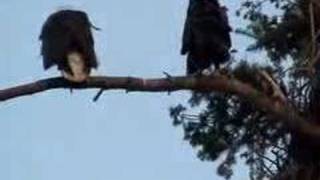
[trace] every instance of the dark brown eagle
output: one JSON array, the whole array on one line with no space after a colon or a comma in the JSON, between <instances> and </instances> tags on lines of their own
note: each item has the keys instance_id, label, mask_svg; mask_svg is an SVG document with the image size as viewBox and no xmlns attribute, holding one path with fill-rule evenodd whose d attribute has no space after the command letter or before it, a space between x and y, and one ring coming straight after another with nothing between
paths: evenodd
<instances>
[{"instance_id":1,"label":"dark brown eagle","mask_svg":"<svg viewBox=\"0 0 320 180\"><path fill-rule=\"evenodd\" d=\"M92 35L91 28L98 29L92 25L86 13L82 11L74 10L60 10L50 15L43 26L39 38L42 41L41 54L43 58L43 65L45 70L57 64L58 69L61 71L64 78L70 81L77 82L84 82L88 77L92 68L97 68L98 66L96 55L94 49L94 40Z\"/></svg>"},{"instance_id":2,"label":"dark brown eagle","mask_svg":"<svg viewBox=\"0 0 320 180\"><path fill-rule=\"evenodd\" d=\"M201 73L204 69L208 68L214 63L215 69L219 69L219 65L229 60L230 56L229 50L231 47L231 42L230 35L231 27L229 26L227 14L227 8L223 6L221 7L217 0L190 0L185 23L182 42L181 54L183 55L187 54L187 74Z\"/></svg>"}]
</instances>

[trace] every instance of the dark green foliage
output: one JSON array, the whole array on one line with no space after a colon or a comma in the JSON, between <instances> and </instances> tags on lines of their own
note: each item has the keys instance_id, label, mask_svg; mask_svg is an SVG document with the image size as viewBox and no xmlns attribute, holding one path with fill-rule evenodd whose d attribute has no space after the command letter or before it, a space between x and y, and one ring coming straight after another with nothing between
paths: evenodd
<instances>
[{"instance_id":1,"label":"dark green foliage","mask_svg":"<svg viewBox=\"0 0 320 180\"><path fill-rule=\"evenodd\" d=\"M231 167L236 161L236 155L243 146L246 152L241 152L242 156L247 159L247 164L251 166L256 166L255 162L258 157L267 153L267 149L273 147L284 146L283 141L287 141L286 136L287 132L280 123L273 123L263 112L256 110L252 104L237 97L225 94L219 94L215 93L205 94L195 92L189 102L193 106L199 106L204 104L207 106L197 116L187 114L187 108L181 105L171 108L171 115L174 120L174 125L182 125L185 133L185 140L189 141L192 146L199 150L198 154L200 159L213 161L220 157L223 152L227 152L227 157L224 162L218 169L218 173L228 179L232 173ZM247 82L258 89L262 89L261 85L257 76L253 76L258 70L263 69L271 71L271 67L266 67L262 68L257 65L251 66L242 61L234 70L234 76L242 81Z\"/></svg>"},{"instance_id":2,"label":"dark green foliage","mask_svg":"<svg viewBox=\"0 0 320 180\"><path fill-rule=\"evenodd\" d=\"M205 93L193 92L189 105L179 105L170 109L171 115L174 121L174 125L183 127L185 134L184 138L197 150L200 160L214 161L226 154L225 161L219 166L217 173L227 179L231 179L232 169L238 157L243 158L250 169L250 179L261 179L274 177L283 170L287 168L292 159L288 151L290 147L291 135L284 125L264 112L256 109L251 103L232 95L217 93ZM307 116L309 112L311 85L310 77L299 69L305 67L311 56L311 42L310 17L308 9L309 1L301 0L290 1L286 0L270 0L266 1L244 0L236 15L246 18L250 24L244 29L237 29L238 33L252 38L256 41L248 47L249 51L263 50L267 52L267 56L272 63L268 65L255 64L245 61L237 62L227 70L232 76L254 87L267 95L272 96L269 88L265 86L259 73L264 70L280 86L287 90L285 94L290 102L300 111L302 116ZM267 6L279 12L276 14L271 14L263 10ZM189 113L195 108L200 109L198 113Z\"/></svg>"},{"instance_id":3,"label":"dark green foliage","mask_svg":"<svg viewBox=\"0 0 320 180\"><path fill-rule=\"evenodd\" d=\"M251 22L246 29L238 29L237 32L241 34L248 35L256 40L255 43L248 47L248 50L265 50L272 61L276 62L285 59L289 56L300 62L305 63L306 58L310 58L311 48L310 18L308 8L309 0L305 0L287 1L283 0L273 1L269 1L284 12L282 15L268 15L262 12L261 7L262 9L263 4L252 1L243 4L243 7L246 7L243 17L245 18L249 18Z\"/></svg>"}]
</instances>

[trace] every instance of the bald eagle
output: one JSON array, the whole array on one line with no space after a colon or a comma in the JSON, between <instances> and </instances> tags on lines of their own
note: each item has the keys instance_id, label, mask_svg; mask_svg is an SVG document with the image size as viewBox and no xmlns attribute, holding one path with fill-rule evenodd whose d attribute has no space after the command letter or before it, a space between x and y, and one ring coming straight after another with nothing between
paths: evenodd
<instances>
[{"instance_id":1,"label":"bald eagle","mask_svg":"<svg viewBox=\"0 0 320 180\"><path fill-rule=\"evenodd\" d=\"M183 55L187 55L187 74L191 74L200 73L205 69L209 68L214 63L215 69L219 69L220 64L227 62L230 58L229 50L231 47L231 42L230 35L231 27L229 26L227 14L227 9L224 5L222 8L217 0L190 0L185 23L183 34L181 53Z\"/></svg>"},{"instance_id":2,"label":"bald eagle","mask_svg":"<svg viewBox=\"0 0 320 180\"><path fill-rule=\"evenodd\" d=\"M41 42L41 54L43 58L43 66L45 70L55 65L61 71L64 78L70 81L79 83L85 81L88 77L92 68L97 68L98 64L94 48L94 40L92 35L91 28L98 29L92 25L86 13L82 11L74 10L60 10L50 15L43 26L39 38Z\"/></svg>"}]
</instances>

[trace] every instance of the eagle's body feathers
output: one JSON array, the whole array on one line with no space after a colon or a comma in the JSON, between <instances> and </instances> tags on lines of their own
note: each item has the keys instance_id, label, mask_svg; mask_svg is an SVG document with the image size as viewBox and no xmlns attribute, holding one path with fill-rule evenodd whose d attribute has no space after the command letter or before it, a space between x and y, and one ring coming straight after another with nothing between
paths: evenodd
<instances>
[{"instance_id":1,"label":"eagle's body feathers","mask_svg":"<svg viewBox=\"0 0 320 180\"><path fill-rule=\"evenodd\" d=\"M208 68L213 64L215 65L216 69L219 69L219 65L229 60L230 55L229 52L231 45L230 33L231 29L228 23L226 12L226 8L220 6L217 0L190 0L190 2L187 14L183 35L181 53L183 55L187 54L187 74L193 74Z\"/></svg>"},{"instance_id":2,"label":"eagle's body feathers","mask_svg":"<svg viewBox=\"0 0 320 180\"><path fill-rule=\"evenodd\" d=\"M43 60L44 70L56 65L60 71L61 70L63 76L70 81L79 82L85 81L89 75L92 68L97 68L98 65L94 49L94 42L91 30L92 26L86 13L81 11L73 10L61 10L49 16L42 28L42 30L39 38L42 42L41 53Z\"/></svg>"}]
</instances>

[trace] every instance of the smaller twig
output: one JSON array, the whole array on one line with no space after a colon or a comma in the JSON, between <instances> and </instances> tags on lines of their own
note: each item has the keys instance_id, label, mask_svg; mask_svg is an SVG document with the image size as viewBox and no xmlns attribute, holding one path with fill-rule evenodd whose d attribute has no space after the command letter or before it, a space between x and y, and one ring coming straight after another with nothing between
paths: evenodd
<instances>
[{"instance_id":1,"label":"smaller twig","mask_svg":"<svg viewBox=\"0 0 320 180\"><path fill-rule=\"evenodd\" d=\"M95 96L94 95L93 102L97 102L100 97L103 93L105 89L103 88L101 88Z\"/></svg>"},{"instance_id":2,"label":"smaller twig","mask_svg":"<svg viewBox=\"0 0 320 180\"><path fill-rule=\"evenodd\" d=\"M270 163L274 165L279 169L280 169L280 165L274 160L273 160L270 158L260 153L257 153L257 157L258 156L264 159Z\"/></svg>"},{"instance_id":3,"label":"smaller twig","mask_svg":"<svg viewBox=\"0 0 320 180\"><path fill-rule=\"evenodd\" d=\"M199 115L187 114L185 114L185 113L181 115L188 117L198 118L199 120L200 116Z\"/></svg>"},{"instance_id":4,"label":"smaller twig","mask_svg":"<svg viewBox=\"0 0 320 180\"><path fill-rule=\"evenodd\" d=\"M181 118L182 118L188 122L192 122L197 123L200 121L198 121L199 119L194 118L185 116L181 116Z\"/></svg>"},{"instance_id":5,"label":"smaller twig","mask_svg":"<svg viewBox=\"0 0 320 180\"><path fill-rule=\"evenodd\" d=\"M91 26L94 30L99 31L102 29L98 27L91 23L90 24Z\"/></svg>"},{"instance_id":6,"label":"smaller twig","mask_svg":"<svg viewBox=\"0 0 320 180\"><path fill-rule=\"evenodd\" d=\"M279 86L271 76L265 71L259 71L259 72L266 80L270 85L273 91L273 95L276 97L278 97L284 104L287 100L287 99L283 92Z\"/></svg>"},{"instance_id":7,"label":"smaller twig","mask_svg":"<svg viewBox=\"0 0 320 180\"><path fill-rule=\"evenodd\" d=\"M187 114L183 113L182 115L181 113L181 117L187 120L196 121L194 122L199 122L200 116L198 115Z\"/></svg>"},{"instance_id":8,"label":"smaller twig","mask_svg":"<svg viewBox=\"0 0 320 180\"><path fill-rule=\"evenodd\" d=\"M274 148L275 149L277 149L286 153L288 153L288 149L287 149L284 147L280 147L279 145L273 144L272 147L273 145L273 150L271 150L271 152L275 152Z\"/></svg>"},{"instance_id":9,"label":"smaller twig","mask_svg":"<svg viewBox=\"0 0 320 180\"><path fill-rule=\"evenodd\" d=\"M272 169L271 171L272 165L268 167L266 164L262 163L262 165L265 170L264 169L265 173L269 173L269 175L267 176L272 177L276 175L274 171L273 173Z\"/></svg>"},{"instance_id":10,"label":"smaller twig","mask_svg":"<svg viewBox=\"0 0 320 180\"><path fill-rule=\"evenodd\" d=\"M164 71L163 72L163 73L166 77L169 82L174 83L172 75L171 75L168 73Z\"/></svg>"},{"instance_id":11,"label":"smaller twig","mask_svg":"<svg viewBox=\"0 0 320 180\"><path fill-rule=\"evenodd\" d=\"M288 68L287 68L281 72L280 71L280 76L285 76L288 72L293 71L294 73L301 72L307 72L309 69L305 67L290 67Z\"/></svg>"},{"instance_id":12,"label":"smaller twig","mask_svg":"<svg viewBox=\"0 0 320 180\"><path fill-rule=\"evenodd\" d=\"M173 84L174 82L172 75L171 75L168 73L164 71L163 70L163 74L167 77L166 78L169 82ZM171 91L168 91L167 94L170 95L171 95Z\"/></svg>"},{"instance_id":13,"label":"smaller twig","mask_svg":"<svg viewBox=\"0 0 320 180\"><path fill-rule=\"evenodd\" d=\"M127 82L128 86L125 90L125 91L127 94L131 91L133 90L131 90L132 86L132 79L129 75L127 78Z\"/></svg>"}]
</instances>

